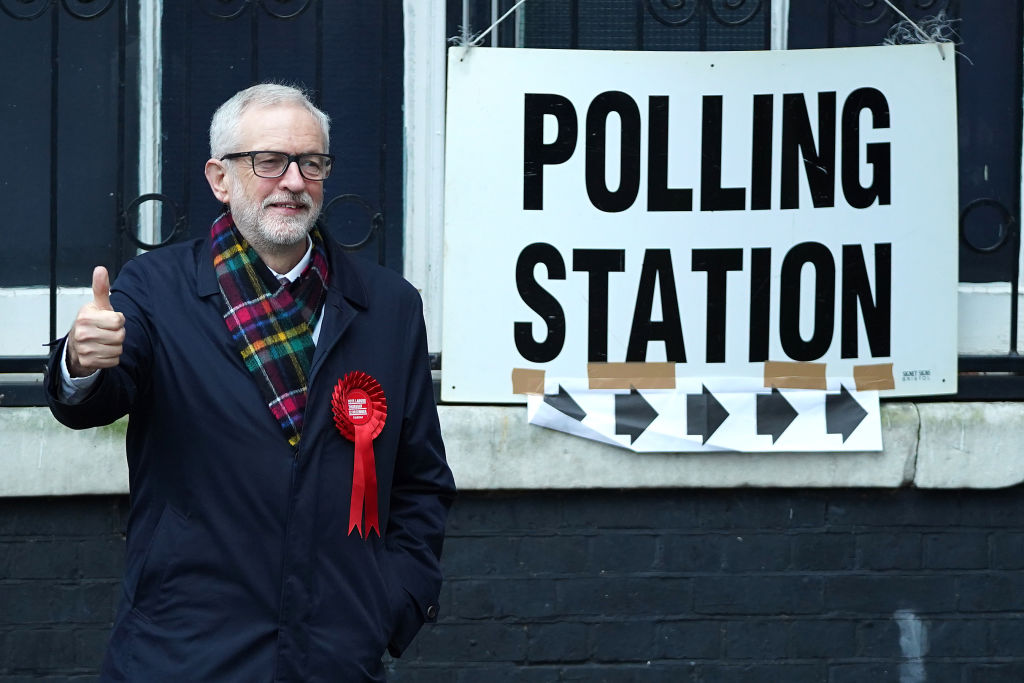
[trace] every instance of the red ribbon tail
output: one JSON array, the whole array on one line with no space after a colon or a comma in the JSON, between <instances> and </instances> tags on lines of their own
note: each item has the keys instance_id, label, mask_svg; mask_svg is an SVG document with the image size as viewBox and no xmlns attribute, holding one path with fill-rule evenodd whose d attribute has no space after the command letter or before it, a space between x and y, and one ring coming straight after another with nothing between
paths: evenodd
<instances>
[{"instance_id":1,"label":"red ribbon tail","mask_svg":"<svg viewBox=\"0 0 1024 683\"><path fill-rule=\"evenodd\" d=\"M372 444L370 439L366 455L368 459L364 462L365 494L366 536L367 538L371 531L375 531L380 539L381 535L378 517L378 496L375 461Z\"/></svg>"},{"instance_id":2,"label":"red ribbon tail","mask_svg":"<svg viewBox=\"0 0 1024 683\"><path fill-rule=\"evenodd\" d=\"M362 517L366 487L366 450L370 450L370 456L372 460L372 441L368 431L362 426L356 426L354 430L354 456L351 499L348 531L350 535L353 529L357 529L362 537ZM374 499L377 493L374 491Z\"/></svg>"}]
</instances>

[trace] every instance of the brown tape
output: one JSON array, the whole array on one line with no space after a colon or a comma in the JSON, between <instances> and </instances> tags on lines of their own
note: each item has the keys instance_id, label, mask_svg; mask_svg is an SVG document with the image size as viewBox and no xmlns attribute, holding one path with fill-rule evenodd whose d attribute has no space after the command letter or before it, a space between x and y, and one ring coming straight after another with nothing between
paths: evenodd
<instances>
[{"instance_id":1,"label":"brown tape","mask_svg":"<svg viewBox=\"0 0 1024 683\"><path fill-rule=\"evenodd\" d=\"M671 362L624 362L622 363L587 363L587 369L590 389L628 389L632 387L638 389L672 389L676 388L675 363Z\"/></svg>"},{"instance_id":2,"label":"brown tape","mask_svg":"<svg viewBox=\"0 0 1024 683\"><path fill-rule=\"evenodd\" d=\"M776 361L765 361L764 366L764 386L767 387L827 390L826 371L826 363Z\"/></svg>"},{"instance_id":3,"label":"brown tape","mask_svg":"<svg viewBox=\"0 0 1024 683\"><path fill-rule=\"evenodd\" d=\"M895 388L892 363L883 363L885 364L862 365L854 366L853 371L854 379L857 391L883 390Z\"/></svg>"},{"instance_id":4,"label":"brown tape","mask_svg":"<svg viewBox=\"0 0 1024 683\"><path fill-rule=\"evenodd\" d=\"M513 391L514 394L543 394L544 390L545 370L513 368L511 375Z\"/></svg>"}]
</instances>

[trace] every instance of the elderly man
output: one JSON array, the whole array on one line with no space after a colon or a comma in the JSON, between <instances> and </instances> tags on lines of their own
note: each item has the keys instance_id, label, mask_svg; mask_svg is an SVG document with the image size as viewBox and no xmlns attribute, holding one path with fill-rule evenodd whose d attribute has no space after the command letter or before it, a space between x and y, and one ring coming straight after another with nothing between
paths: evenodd
<instances>
[{"instance_id":1,"label":"elderly man","mask_svg":"<svg viewBox=\"0 0 1024 683\"><path fill-rule=\"evenodd\" d=\"M63 424L77 429L107 424L128 413L127 450L131 497L123 594L101 673L103 681L383 681L383 651L399 656L425 621L436 620L444 524L455 486L444 455L427 358L421 305L414 288L392 272L351 259L316 225L330 168L328 117L295 88L264 83L238 92L212 116L206 179L227 210L213 222L209 237L159 249L125 263L112 289L102 266L93 273L93 301L81 309L65 341L54 346L47 385L52 412Z\"/></svg>"}]
</instances>

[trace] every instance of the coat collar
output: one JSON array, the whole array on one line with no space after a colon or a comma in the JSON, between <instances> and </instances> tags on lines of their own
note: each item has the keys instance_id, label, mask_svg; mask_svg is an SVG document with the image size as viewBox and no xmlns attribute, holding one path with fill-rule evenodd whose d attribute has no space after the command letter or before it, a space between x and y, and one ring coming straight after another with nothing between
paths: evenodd
<instances>
[{"instance_id":1,"label":"coat collar","mask_svg":"<svg viewBox=\"0 0 1024 683\"><path fill-rule=\"evenodd\" d=\"M327 305L339 306L341 298L345 299L357 308L365 310L368 306L368 299L366 286L353 261L321 225L329 260L329 276ZM196 280L197 294L202 297L221 294L212 260L209 238L199 242L199 249L196 255L197 263Z\"/></svg>"},{"instance_id":2,"label":"coat collar","mask_svg":"<svg viewBox=\"0 0 1024 683\"><path fill-rule=\"evenodd\" d=\"M329 280L324 305L325 310L329 307L336 309L335 315L323 315L323 321L308 378L310 385L322 366L326 357L331 353L359 311L366 311L369 306L368 292L364 279L360 274L360 267L329 234L321 225L328 254ZM196 267L196 286L198 295L205 298L221 295L212 259L210 241L208 237L204 240L197 240Z\"/></svg>"}]
</instances>

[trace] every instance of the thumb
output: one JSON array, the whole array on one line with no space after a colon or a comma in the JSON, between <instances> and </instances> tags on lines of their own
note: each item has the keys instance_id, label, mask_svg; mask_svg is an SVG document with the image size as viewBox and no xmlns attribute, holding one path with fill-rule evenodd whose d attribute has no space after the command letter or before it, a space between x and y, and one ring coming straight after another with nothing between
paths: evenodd
<instances>
[{"instance_id":1,"label":"thumb","mask_svg":"<svg viewBox=\"0 0 1024 683\"><path fill-rule=\"evenodd\" d=\"M108 272L104 266L98 266L93 270L92 281L93 301L97 308L113 311L110 301L110 285Z\"/></svg>"}]
</instances>

